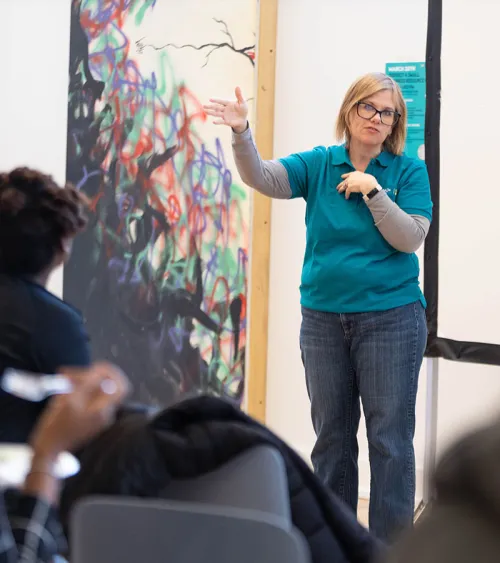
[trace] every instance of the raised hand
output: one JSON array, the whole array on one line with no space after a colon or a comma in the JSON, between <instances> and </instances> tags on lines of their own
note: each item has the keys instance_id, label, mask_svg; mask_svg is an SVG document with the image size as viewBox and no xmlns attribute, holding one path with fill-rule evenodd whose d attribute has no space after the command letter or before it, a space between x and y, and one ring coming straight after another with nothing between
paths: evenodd
<instances>
[{"instance_id":1,"label":"raised hand","mask_svg":"<svg viewBox=\"0 0 500 563\"><path fill-rule=\"evenodd\" d=\"M30 469L23 486L24 493L44 500L51 504L57 503L59 496L59 482L55 469L59 454L66 451L74 452L97 434L102 431L112 422L117 408L125 398L129 390L129 381L118 368L110 364L100 362L87 369L74 368L60 371L72 382L73 389L70 393L54 397L48 404L37 423L30 439L33 455Z\"/></svg>"},{"instance_id":2,"label":"raised hand","mask_svg":"<svg viewBox=\"0 0 500 563\"><path fill-rule=\"evenodd\" d=\"M248 107L244 99L241 89L238 86L235 90L236 100L232 101L217 99L210 99L210 104L202 106L207 115L217 118L212 122L217 125L225 125L230 127L237 133L241 133L246 130L247 126L248 112Z\"/></svg>"},{"instance_id":3,"label":"raised hand","mask_svg":"<svg viewBox=\"0 0 500 563\"><path fill-rule=\"evenodd\" d=\"M54 459L64 451L74 451L105 428L111 423L116 411L128 393L130 386L127 378L117 367L101 361L86 369L73 368L61 371L73 384L74 390L68 394L57 396L51 400L39 420L30 439L30 443L36 456L46 459Z\"/></svg>"}]
</instances>

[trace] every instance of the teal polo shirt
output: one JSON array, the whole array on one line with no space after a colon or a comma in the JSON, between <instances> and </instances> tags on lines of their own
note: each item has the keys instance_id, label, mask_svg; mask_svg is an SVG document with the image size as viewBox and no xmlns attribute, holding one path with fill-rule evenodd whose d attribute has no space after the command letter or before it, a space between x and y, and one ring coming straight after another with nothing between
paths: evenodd
<instances>
[{"instance_id":1,"label":"teal polo shirt","mask_svg":"<svg viewBox=\"0 0 500 563\"><path fill-rule=\"evenodd\" d=\"M301 283L301 305L314 310L337 313L352 313L382 311L420 301L427 306L419 285L419 265L417 255L397 251L381 235L361 194L352 194L348 200L335 189L342 180L341 175L355 170L345 145L328 147L317 147L310 151L291 155L279 160L287 170L293 198L302 197L306 202L306 244ZM403 210L409 214L432 218L432 204L426 163L406 156L397 156L387 152L383 152L369 163L366 173L374 176L390 198Z\"/></svg>"}]
</instances>

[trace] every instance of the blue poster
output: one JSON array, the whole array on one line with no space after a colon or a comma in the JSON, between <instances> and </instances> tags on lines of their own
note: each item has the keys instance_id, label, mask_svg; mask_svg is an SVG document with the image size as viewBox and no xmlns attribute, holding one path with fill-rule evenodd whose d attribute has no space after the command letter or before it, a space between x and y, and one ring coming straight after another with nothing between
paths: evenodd
<instances>
[{"instance_id":1,"label":"blue poster","mask_svg":"<svg viewBox=\"0 0 500 563\"><path fill-rule=\"evenodd\" d=\"M405 152L409 157L425 160L425 120L426 98L426 72L425 63L386 63L386 73L398 83L402 91L408 110L408 131Z\"/></svg>"}]
</instances>

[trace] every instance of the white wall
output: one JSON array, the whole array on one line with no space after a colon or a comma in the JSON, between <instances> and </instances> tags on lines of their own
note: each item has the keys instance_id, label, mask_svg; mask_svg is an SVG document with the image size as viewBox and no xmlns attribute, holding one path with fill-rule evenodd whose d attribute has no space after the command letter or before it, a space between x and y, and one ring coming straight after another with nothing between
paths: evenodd
<instances>
[{"instance_id":1,"label":"white wall","mask_svg":"<svg viewBox=\"0 0 500 563\"><path fill-rule=\"evenodd\" d=\"M443 7L442 71L442 97L441 130L446 142L441 149L441 159L445 164L441 171L441 188L440 243L448 250L446 254L440 253L440 287L438 335L450 339L500 344L500 294L499 283L500 269L498 246L500 239L500 223L497 215L499 199L498 182L491 180L490 166L476 166L480 162L497 162L500 149L500 113L492 108L491 96L487 94L475 98L478 84L485 80L490 92L496 92L500 85L500 78L490 70L497 67L500 42L498 35L498 24L500 17L500 2L496 0L481 0L479 6L467 0L444 0ZM464 41L472 29L480 30L484 41ZM473 100L473 110L466 119L456 119ZM477 193L471 198L471 186L477 186ZM470 217L473 221L469 228L463 228ZM474 219L480 221L481 228L477 228ZM465 60L474 62L465 68ZM463 142L479 138L480 142ZM456 162L467 164L457 167Z\"/></svg>"},{"instance_id":2,"label":"white wall","mask_svg":"<svg viewBox=\"0 0 500 563\"><path fill-rule=\"evenodd\" d=\"M7 170L17 166L29 166L53 175L57 182L64 182L66 167L66 139L70 22L70 2L63 0L1 0L0 5L0 47L2 55L0 101L0 170ZM55 272L50 281L50 289L58 295L62 295L62 270Z\"/></svg>"},{"instance_id":3,"label":"white wall","mask_svg":"<svg viewBox=\"0 0 500 563\"><path fill-rule=\"evenodd\" d=\"M333 142L333 124L345 90L356 77L369 71L384 71L386 62L425 61L427 21L427 0L380 0L375 3L371 0L281 0L279 9L277 59L277 91L275 125L275 157ZM314 435L310 421L309 406L298 344L300 323L299 288L301 267L305 243L304 202L273 202L272 225L270 320L268 370L267 423L307 457L313 445ZM439 437L438 446L439 450L471 425L500 411L500 369L440 361ZM424 364L417 404L417 426L415 443L417 462L417 497L421 492L424 449L426 368ZM368 452L363 422L360 431L360 491L366 495L369 490ZM489 0L478 0L476 5Z\"/></svg>"}]
</instances>

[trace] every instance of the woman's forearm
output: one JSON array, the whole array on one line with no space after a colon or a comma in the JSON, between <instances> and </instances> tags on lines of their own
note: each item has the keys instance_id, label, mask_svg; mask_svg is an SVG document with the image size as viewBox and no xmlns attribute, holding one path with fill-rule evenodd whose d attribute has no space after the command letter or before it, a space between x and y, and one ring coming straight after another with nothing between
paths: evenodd
<instances>
[{"instance_id":1,"label":"woman's forearm","mask_svg":"<svg viewBox=\"0 0 500 563\"><path fill-rule=\"evenodd\" d=\"M240 133L232 132L232 142L234 159L239 173L244 183L261 193L269 197L277 199L289 199L292 194L287 172L284 166L278 160L263 161L259 154L249 127L244 132Z\"/></svg>"},{"instance_id":2,"label":"woman's forearm","mask_svg":"<svg viewBox=\"0 0 500 563\"><path fill-rule=\"evenodd\" d=\"M417 251L423 243L429 230L430 222L427 218L419 215L410 215L405 212L382 191L367 203L368 208L372 214L375 224L379 231L388 243L394 248L399 251L407 253L413 253Z\"/></svg>"}]
</instances>

